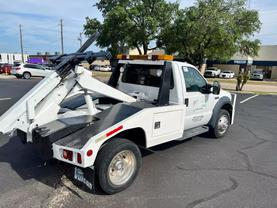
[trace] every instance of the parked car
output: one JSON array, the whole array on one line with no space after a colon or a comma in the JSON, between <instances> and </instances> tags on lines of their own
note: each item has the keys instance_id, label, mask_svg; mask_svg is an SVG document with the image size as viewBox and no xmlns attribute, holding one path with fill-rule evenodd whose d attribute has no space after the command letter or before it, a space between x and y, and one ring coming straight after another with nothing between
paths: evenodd
<instances>
[{"instance_id":1,"label":"parked car","mask_svg":"<svg viewBox=\"0 0 277 208\"><path fill-rule=\"evenodd\" d=\"M27 64L18 64L13 67L11 73L12 74L16 76L18 78L30 79L32 77L44 77L52 73L53 71L46 68L40 65L35 64L31 64L25 63Z\"/></svg>"},{"instance_id":2,"label":"parked car","mask_svg":"<svg viewBox=\"0 0 277 208\"><path fill-rule=\"evenodd\" d=\"M111 71L111 66L107 65L91 65L90 68L90 70L99 71L104 71L102 72L106 71L105 72Z\"/></svg>"},{"instance_id":3,"label":"parked car","mask_svg":"<svg viewBox=\"0 0 277 208\"><path fill-rule=\"evenodd\" d=\"M1 64L0 67L0 74L7 74L5 73L10 74L11 74L12 65L10 64Z\"/></svg>"},{"instance_id":4,"label":"parked car","mask_svg":"<svg viewBox=\"0 0 277 208\"><path fill-rule=\"evenodd\" d=\"M221 72L219 76L220 78L224 78L229 79L234 78L235 74L234 72L230 71L225 71Z\"/></svg>"},{"instance_id":5,"label":"parked car","mask_svg":"<svg viewBox=\"0 0 277 208\"><path fill-rule=\"evenodd\" d=\"M92 70L96 71L100 71L100 66L98 65L90 65L89 69Z\"/></svg>"},{"instance_id":6,"label":"parked car","mask_svg":"<svg viewBox=\"0 0 277 208\"><path fill-rule=\"evenodd\" d=\"M221 72L221 70L215 67L208 67L204 74L204 77L208 78L211 77L219 77L219 76Z\"/></svg>"},{"instance_id":7,"label":"parked car","mask_svg":"<svg viewBox=\"0 0 277 208\"><path fill-rule=\"evenodd\" d=\"M106 72L111 71L111 66L105 65L107 66L102 66L100 67L100 71L105 71Z\"/></svg>"},{"instance_id":8,"label":"parked car","mask_svg":"<svg viewBox=\"0 0 277 208\"><path fill-rule=\"evenodd\" d=\"M4 63L0 63L0 74L4 72L2 72L2 68L4 65Z\"/></svg>"},{"instance_id":9,"label":"parked car","mask_svg":"<svg viewBox=\"0 0 277 208\"><path fill-rule=\"evenodd\" d=\"M264 77L263 71L255 71L251 73L250 79L253 80L258 80L263 81Z\"/></svg>"}]
</instances>

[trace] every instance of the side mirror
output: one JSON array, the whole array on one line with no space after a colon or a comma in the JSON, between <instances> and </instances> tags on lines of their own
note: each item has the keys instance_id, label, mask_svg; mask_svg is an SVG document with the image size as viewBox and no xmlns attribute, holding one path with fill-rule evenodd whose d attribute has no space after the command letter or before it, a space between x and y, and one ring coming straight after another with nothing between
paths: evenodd
<instances>
[{"instance_id":1,"label":"side mirror","mask_svg":"<svg viewBox=\"0 0 277 208\"><path fill-rule=\"evenodd\" d=\"M221 90L220 83L218 81L214 81L213 84L212 89L212 93L216 95L220 94L220 88Z\"/></svg>"}]
</instances>

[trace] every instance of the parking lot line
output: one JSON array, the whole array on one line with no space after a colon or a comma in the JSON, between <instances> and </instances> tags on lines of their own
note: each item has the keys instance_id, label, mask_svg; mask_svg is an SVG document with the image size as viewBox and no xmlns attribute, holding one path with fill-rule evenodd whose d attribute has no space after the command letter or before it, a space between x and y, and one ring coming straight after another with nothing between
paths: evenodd
<instances>
[{"instance_id":1,"label":"parking lot line","mask_svg":"<svg viewBox=\"0 0 277 208\"><path fill-rule=\"evenodd\" d=\"M12 98L0 98L0 101L6 100L10 100Z\"/></svg>"},{"instance_id":2,"label":"parking lot line","mask_svg":"<svg viewBox=\"0 0 277 208\"><path fill-rule=\"evenodd\" d=\"M256 94L256 95L250 97L240 102L240 104L242 104L258 96L260 96Z\"/></svg>"}]
</instances>

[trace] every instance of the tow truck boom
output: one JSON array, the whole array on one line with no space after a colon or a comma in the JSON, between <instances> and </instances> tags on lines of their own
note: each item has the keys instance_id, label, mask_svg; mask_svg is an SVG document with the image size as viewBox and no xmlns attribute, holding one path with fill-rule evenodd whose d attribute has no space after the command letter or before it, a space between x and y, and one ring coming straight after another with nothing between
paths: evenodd
<instances>
[{"instance_id":1,"label":"tow truck boom","mask_svg":"<svg viewBox=\"0 0 277 208\"><path fill-rule=\"evenodd\" d=\"M0 133L7 134L12 134L15 129L18 129L26 133L27 141L32 142L32 130L38 126L51 121L57 119L58 113L60 109L60 104L64 99L76 94L84 94L88 110L88 114L92 115L96 113L97 111L91 99L91 94L95 93L104 95L125 102L132 102L136 101L134 98L103 83L92 77L90 72L77 65L84 61L91 63L97 58L103 57L104 58L110 58L110 54L106 52L100 52L96 53L90 52L84 52L96 39L99 34L97 33L90 38L84 44L76 53L58 56L53 60L57 64L52 74L41 81L25 95L6 112L0 117Z\"/></svg>"}]
</instances>

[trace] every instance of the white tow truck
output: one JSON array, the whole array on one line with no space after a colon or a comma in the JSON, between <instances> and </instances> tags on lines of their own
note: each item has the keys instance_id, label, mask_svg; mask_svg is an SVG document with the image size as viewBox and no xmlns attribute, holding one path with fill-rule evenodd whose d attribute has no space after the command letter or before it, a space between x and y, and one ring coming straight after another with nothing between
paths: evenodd
<instances>
[{"instance_id":1,"label":"white tow truck","mask_svg":"<svg viewBox=\"0 0 277 208\"><path fill-rule=\"evenodd\" d=\"M0 132L7 134L14 132L21 138L23 142L33 143L43 160L52 158L75 165L75 179L83 182L89 187L89 183L83 176L82 170L89 168L94 170L101 189L108 194L113 194L123 190L130 186L138 174L141 164L141 153L139 147L147 148L174 140L183 140L207 132L217 138L223 137L234 120L235 104L235 98L230 93L220 89L219 83L209 84L194 66L187 63L173 61L173 57L167 55L145 56L132 56L120 55L107 85L92 77L91 73L78 64L85 59L90 63L98 57L107 55L104 53L83 52L94 41L97 34L85 43L83 47L76 53L59 57L55 60L58 64L52 74L41 81L5 113L0 118Z\"/></svg>"}]
</instances>

